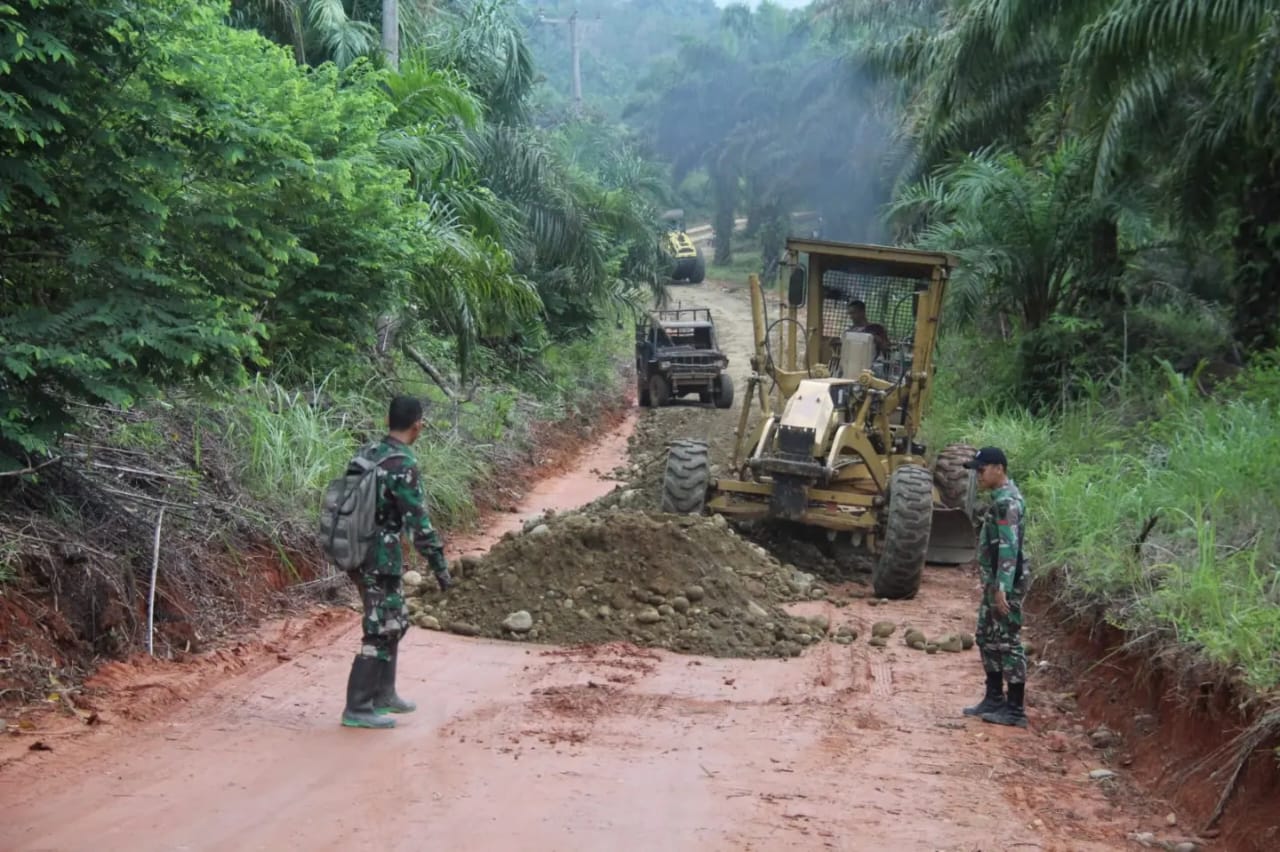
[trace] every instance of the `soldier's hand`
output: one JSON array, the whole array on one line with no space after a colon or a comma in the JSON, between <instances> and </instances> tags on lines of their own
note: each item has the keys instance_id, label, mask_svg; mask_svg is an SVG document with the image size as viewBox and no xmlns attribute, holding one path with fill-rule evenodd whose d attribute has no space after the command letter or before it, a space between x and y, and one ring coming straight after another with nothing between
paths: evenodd
<instances>
[{"instance_id":1,"label":"soldier's hand","mask_svg":"<svg viewBox=\"0 0 1280 852\"><path fill-rule=\"evenodd\" d=\"M447 567L435 573L435 577L441 592L447 591L453 584L453 579Z\"/></svg>"},{"instance_id":2,"label":"soldier's hand","mask_svg":"<svg viewBox=\"0 0 1280 852\"><path fill-rule=\"evenodd\" d=\"M1010 612L1010 607L1008 603L1006 595L1003 588L997 588L994 597L994 604L997 611L1002 617L1007 616Z\"/></svg>"}]
</instances>

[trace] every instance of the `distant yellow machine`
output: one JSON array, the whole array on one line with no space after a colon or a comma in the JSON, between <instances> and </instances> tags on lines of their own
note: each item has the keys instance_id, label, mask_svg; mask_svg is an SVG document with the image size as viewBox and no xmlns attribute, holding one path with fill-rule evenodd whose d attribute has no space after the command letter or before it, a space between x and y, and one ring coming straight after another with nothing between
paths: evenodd
<instances>
[{"instance_id":1,"label":"distant yellow machine","mask_svg":"<svg viewBox=\"0 0 1280 852\"><path fill-rule=\"evenodd\" d=\"M669 452L662 497L664 511L701 513L707 511L742 520L779 520L825 529L831 537L844 536L877 556L871 577L877 597L909 598L919 590L924 562L962 564L974 558L973 477L960 465L974 450L961 444L945 448L931 469L920 434L935 371L934 356L945 289L956 260L949 255L908 249L789 238L778 280L786 282L785 315L768 324L763 290L757 276L750 278L755 350L745 390L731 469L713 480L705 441L675 441ZM757 427L747 432L753 399L763 414Z\"/></svg>"},{"instance_id":2,"label":"distant yellow machine","mask_svg":"<svg viewBox=\"0 0 1280 852\"><path fill-rule=\"evenodd\" d=\"M682 209L668 210L663 215L663 220L672 223L672 227L663 234L661 245L663 252L671 261L670 279L675 282L701 283L705 278L706 267L704 255L701 248L689 237L684 228Z\"/></svg>"}]
</instances>

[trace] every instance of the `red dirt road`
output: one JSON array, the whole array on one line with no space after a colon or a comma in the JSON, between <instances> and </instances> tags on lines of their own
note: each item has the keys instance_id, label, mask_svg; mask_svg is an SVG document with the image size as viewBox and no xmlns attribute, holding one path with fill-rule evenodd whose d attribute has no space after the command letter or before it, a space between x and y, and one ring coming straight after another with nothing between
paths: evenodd
<instances>
[{"instance_id":1,"label":"red dirt road","mask_svg":"<svg viewBox=\"0 0 1280 852\"><path fill-rule=\"evenodd\" d=\"M1087 777L1103 758L1041 688L1038 676L1029 687L1031 731L997 728L958 714L979 695L982 678L977 653L925 655L901 645L901 627L883 650L865 643L871 623L885 618L935 635L971 626L976 593L971 575L957 569L930 569L918 599L875 607L837 587L828 602L804 606L860 628L859 640L847 647L827 640L789 661L718 660L619 646L576 649L478 640L413 629L402 647L400 691L421 706L389 733L339 727L346 672L359 637L353 612L282 632L242 662L226 651L212 663L216 688L179 690L189 700L144 722L115 717L75 738L45 737L54 750L25 752L32 734L17 740L22 758L0 764L0 850L414 850L423 848L553 850L1103 850L1136 848L1125 836L1139 830L1178 840L1165 821L1168 808L1133 797L1123 777L1100 783ZM627 423L575 471L548 483L513 521L544 508L583 502L613 487L592 472L613 468L625 450ZM171 688L183 665L120 666L119 694L143 700ZM731 297L709 289L701 294L716 307ZM450 553L468 552L485 543L456 541Z\"/></svg>"},{"instance_id":2,"label":"red dirt road","mask_svg":"<svg viewBox=\"0 0 1280 852\"><path fill-rule=\"evenodd\" d=\"M958 717L958 708L974 696L981 677L975 654L929 656L895 644L885 649L825 642L792 661L735 661L688 657L621 646L576 650L494 642L413 630L404 647L400 690L422 706L391 732L350 731L337 725L345 672L358 635L350 628L265 674L232 679L164 719L129 725L65 749L36 754L0 774L0 798L6 805L0 847L9 850L199 849L204 850L495 848L513 843L524 850L840 849L861 850L1123 849L1126 832L1154 828L1163 809L1113 806L1102 786L1088 780L1087 752L1052 753L1043 730L1058 722L1056 715L1032 709L1033 732L1002 729ZM859 601L841 610L824 604L836 623L890 617L941 630L968 614L969 583L958 571L932 570L918 600L874 609Z\"/></svg>"}]
</instances>

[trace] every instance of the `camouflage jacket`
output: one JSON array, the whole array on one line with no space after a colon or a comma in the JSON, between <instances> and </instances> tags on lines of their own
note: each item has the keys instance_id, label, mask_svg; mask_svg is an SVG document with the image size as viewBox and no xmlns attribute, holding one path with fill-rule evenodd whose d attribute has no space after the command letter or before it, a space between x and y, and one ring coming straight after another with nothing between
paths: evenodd
<instances>
[{"instance_id":1,"label":"camouflage jacket","mask_svg":"<svg viewBox=\"0 0 1280 852\"><path fill-rule=\"evenodd\" d=\"M392 459L381 466L386 470L385 486L379 497L376 519L382 533L374 543L367 558L365 570L376 574L398 576L404 572L401 536L406 533L410 535L414 547L436 573L447 569L442 539L434 529L428 516L417 461L410 447L387 435L376 445L363 451L364 457L379 461L399 452L404 458Z\"/></svg>"},{"instance_id":2,"label":"camouflage jacket","mask_svg":"<svg viewBox=\"0 0 1280 852\"><path fill-rule=\"evenodd\" d=\"M1025 512L1025 502L1015 483L1011 479L993 492L991 507L984 519L978 540L978 557L982 586L993 590L997 585L1008 594L1025 591L1028 581L1024 558L1020 577L1018 569L1023 538L1023 527Z\"/></svg>"}]
</instances>

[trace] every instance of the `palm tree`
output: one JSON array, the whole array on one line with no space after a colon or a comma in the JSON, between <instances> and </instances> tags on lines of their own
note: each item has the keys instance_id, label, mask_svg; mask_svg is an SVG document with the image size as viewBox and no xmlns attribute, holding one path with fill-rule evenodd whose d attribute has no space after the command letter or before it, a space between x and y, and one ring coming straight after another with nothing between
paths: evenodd
<instances>
[{"instance_id":1,"label":"palm tree","mask_svg":"<svg viewBox=\"0 0 1280 852\"><path fill-rule=\"evenodd\" d=\"M1090 295L1090 237L1099 223L1143 215L1131 196L1118 192L1101 198L1092 191L1091 180L1094 153L1084 141L1068 141L1039 163L1031 164L1012 152L980 151L904 190L889 208L889 217L899 225L898 237L926 247L951 251L961 259L951 286L952 310L964 321L975 321L982 312L1000 312L1016 317L1023 330L1035 331L1057 314L1076 315Z\"/></svg>"},{"instance_id":2,"label":"palm tree","mask_svg":"<svg viewBox=\"0 0 1280 852\"><path fill-rule=\"evenodd\" d=\"M713 228L715 236L715 263L726 264L732 261L732 236L739 191L740 169L727 146L740 121L738 102L741 80L748 76L748 66L724 44L688 40L678 50L675 62L653 69L639 85L636 99L624 111L624 117L645 130L649 146L671 163L673 179L678 182L694 171L702 168L709 175L714 199ZM733 8L725 12L729 20L736 20Z\"/></svg>"},{"instance_id":3,"label":"palm tree","mask_svg":"<svg viewBox=\"0 0 1280 852\"><path fill-rule=\"evenodd\" d=\"M1111 178L1115 156L1154 122L1163 131L1159 149L1179 221L1190 229L1212 226L1225 210L1234 210L1235 228L1229 244L1236 268L1227 294L1235 309L1234 331L1239 342L1257 351L1280 343L1280 306L1274 296L1280 286L1280 153L1275 140L1280 137L1280 9L1267 0L1188 0L1173 7L1149 0L1112 3L1083 29L1071 61L1071 76L1083 88L1082 106L1105 127L1097 175L1100 184Z\"/></svg>"},{"instance_id":4,"label":"palm tree","mask_svg":"<svg viewBox=\"0 0 1280 852\"><path fill-rule=\"evenodd\" d=\"M337 0L237 0L239 23L269 31L279 40L303 44L302 60L348 65L362 55L391 66L383 86L394 107L381 138L381 155L404 168L427 212L421 227L440 251L437 268L419 274L431 293L417 300L433 306L436 322L458 338L462 360L482 337L500 338L528 321L539 308L553 315L568 306L588 317L597 305L629 298L633 274L648 282L647 247L637 251L638 223L644 222L644 243L655 243L643 195L632 188L602 186L596 176L573 168L544 134L529 123L529 98L536 80L532 60L521 31L503 0L484 0L447 4L382 2L379 21L355 19L356 5ZM376 11L365 3L364 17Z\"/></svg>"},{"instance_id":5,"label":"palm tree","mask_svg":"<svg viewBox=\"0 0 1280 852\"><path fill-rule=\"evenodd\" d=\"M893 78L904 85L904 133L912 149L899 179L908 182L915 180L951 159L992 144L1029 153L1036 147L1036 118L1048 110L1051 115L1073 39L1071 28L1041 26L1028 14L1032 6L1022 0L951 0L941 16L920 21L889 39L867 39L860 42L854 52L866 70L879 78ZM1040 0L1041 11L1049 14L1062 4L1057 0Z\"/></svg>"},{"instance_id":6,"label":"palm tree","mask_svg":"<svg viewBox=\"0 0 1280 852\"><path fill-rule=\"evenodd\" d=\"M583 327L593 318L597 306L627 302L635 297L634 284L653 284L656 246L650 188L633 162L629 176L620 161L584 168L572 162L569 152L529 122L529 99L536 79L531 57L520 29L503 2L483 0L456 11L439 10L415 55L417 74L427 67L466 80L467 90L483 108L483 121L465 129L469 181L434 181L435 187L466 187L465 193L444 191L456 214L499 242L512 254L514 272L534 284L552 321ZM608 145L619 158L628 151L611 140Z\"/></svg>"},{"instance_id":7,"label":"palm tree","mask_svg":"<svg viewBox=\"0 0 1280 852\"><path fill-rule=\"evenodd\" d=\"M352 19L343 0L233 0L230 19L234 25L258 30L269 38L292 47L297 63L317 65L325 61L332 61L343 69L360 57L375 55L378 43L377 30L368 22Z\"/></svg>"},{"instance_id":8,"label":"palm tree","mask_svg":"<svg viewBox=\"0 0 1280 852\"><path fill-rule=\"evenodd\" d=\"M952 158L992 144L1012 148L1031 158L1069 138L1091 139L1093 192L1102 198L1119 182L1144 182L1163 188L1171 220L1184 234L1215 228L1226 216L1236 221L1233 235L1221 247L1234 256L1235 273L1226 295L1235 305L1237 337L1249 347L1274 346L1280 307L1269 295L1280 283L1274 226L1280 222L1280 168L1274 142L1280 132L1276 68L1280 66L1280 11L1268 0L1188 0L1174 4L1161 0L950 0L937 29L920 28L885 47L862 51L871 68L898 76L908 87L906 132L916 158L906 174L911 179ZM1117 224L1102 221L1091 238L1094 272L1110 271L1113 283L1120 270ZM844 7L874 0L847 0L829 5Z\"/></svg>"},{"instance_id":9,"label":"palm tree","mask_svg":"<svg viewBox=\"0 0 1280 852\"><path fill-rule=\"evenodd\" d=\"M716 232L716 263L730 260L730 234L738 201L745 201L749 233L761 236L762 268L776 261L789 228L789 214L802 206L821 210L830 235L853 239L878 239L877 208L891 196L883 162L895 119L886 86L869 83L856 65L840 55L842 48L820 38L811 19L800 13L788 13L774 4L762 4L754 14L739 4L725 9L719 39L683 44L673 61L657 66L640 86L640 97L625 114L644 129L653 149L670 161L677 181L696 168L708 175L714 200L713 225Z\"/></svg>"}]
</instances>

